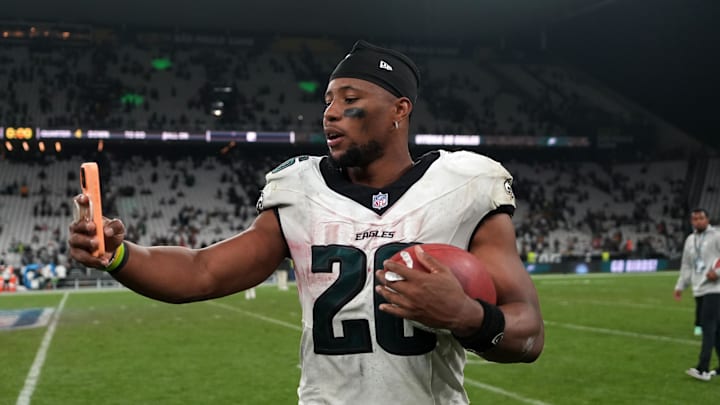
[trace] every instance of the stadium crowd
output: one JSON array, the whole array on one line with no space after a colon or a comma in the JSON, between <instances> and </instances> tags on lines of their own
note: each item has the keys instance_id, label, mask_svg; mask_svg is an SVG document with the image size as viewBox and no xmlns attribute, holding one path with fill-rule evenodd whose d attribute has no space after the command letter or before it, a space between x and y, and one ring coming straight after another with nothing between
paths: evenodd
<instances>
[{"instance_id":1,"label":"stadium crowd","mask_svg":"<svg viewBox=\"0 0 720 405\"><path fill-rule=\"evenodd\" d=\"M251 40L236 46L222 45L204 46L145 40L139 34L111 41L90 41L70 45L41 43L0 44L0 115L3 126L41 128L199 131L214 129L321 132L322 91L329 70L342 56L343 45L329 40L301 41L273 38ZM254 216L254 204L267 171L297 151L291 148L261 149L235 148L223 154L201 152L190 147L172 152L156 148L146 151L116 149L88 154L42 154L36 159L20 159L9 153L0 163L0 260L17 270L32 264L59 266L71 272L78 267L66 259L66 228L72 214L70 199L78 191L76 171L81 161L96 160L102 164L105 214L125 219L128 240L149 245L206 246L245 229ZM678 257L685 228L683 191L688 164L681 160L637 163L555 162L502 161L514 176L519 208L515 217L519 252L525 259L531 251L543 261L554 261L564 257L597 257L603 252L622 257ZM639 137L652 135L654 128L649 119L614 101L576 70L549 62L543 63L507 52L441 47L409 50L422 69L422 101L413 110L412 133L523 135L549 136L630 132Z\"/></svg>"},{"instance_id":2,"label":"stadium crowd","mask_svg":"<svg viewBox=\"0 0 720 405\"><path fill-rule=\"evenodd\" d=\"M0 45L0 114L6 127L124 129L179 131L203 131L210 129L281 131L318 131L326 74L342 56L343 46L337 41L323 40L295 45L292 39L256 39L243 46L202 46L161 42L142 42L139 35L109 42L88 42L72 46L61 44ZM489 60L471 56L479 50L438 46L410 52L419 63L422 73L422 99L413 112L413 133L524 135L556 136L577 134L590 135L602 130L631 131L636 137L652 132L653 128L646 118L631 113L606 100L601 91L585 82L579 74L559 65L530 63L513 53L485 50L493 55ZM222 116L214 116L209 112L217 107L222 111Z\"/></svg>"},{"instance_id":3,"label":"stadium crowd","mask_svg":"<svg viewBox=\"0 0 720 405\"><path fill-rule=\"evenodd\" d=\"M653 162L639 165L647 176L630 180L625 173L638 169L638 164L617 164L601 169L594 163L529 163L510 161L504 163L514 175L518 207L515 218L519 252L524 259L532 250L544 261L591 256L598 257L605 251L616 257L657 257L674 258L680 254L685 223L683 214L686 210L681 199L685 166L684 162ZM145 245L180 245L200 248L244 230L255 216L254 206L266 172L292 152L278 150L268 153L259 153L254 150L237 150L224 155L197 156L186 150L185 154L153 156L103 152L101 169L106 178L103 183L106 215L122 217L127 225L127 239ZM2 169L12 166L26 173L28 193L22 195L9 178L0 178L0 189L6 190L0 209L3 219L0 241L3 259L17 268L31 264L60 264L69 270L76 267L66 259L66 227L72 215L67 203L77 191L77 178L71 174L84 158L77 156L61 158L46 156L42 166L6 160L0 162ZM39 176L41 170L64 172L63 182L52 182Z\"/></svg>"}]
</instances>

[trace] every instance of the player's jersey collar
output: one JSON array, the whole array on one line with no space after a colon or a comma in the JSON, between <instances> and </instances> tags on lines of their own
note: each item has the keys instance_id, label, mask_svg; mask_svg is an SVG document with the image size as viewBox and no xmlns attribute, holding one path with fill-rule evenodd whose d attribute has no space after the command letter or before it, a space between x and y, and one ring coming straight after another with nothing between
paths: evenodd
<instances>
[{"instance_id":1,"label":"player's jersey collar","mask_svg":"<svg viewBox=\"0 0 720 405\"><path fill-rule=\"evenodd\" d=\"M323 157L320 163L320 169L324 180L330 189L353 200L359 204L380 215L386 211L403 196L406 191L422 177L434 161L438 159L440 154L437 150L424 155L405 173L399 179L387 186L380 189L353 183L339 170L332 165L328 157Z\"/></svg>"}]
</instances>

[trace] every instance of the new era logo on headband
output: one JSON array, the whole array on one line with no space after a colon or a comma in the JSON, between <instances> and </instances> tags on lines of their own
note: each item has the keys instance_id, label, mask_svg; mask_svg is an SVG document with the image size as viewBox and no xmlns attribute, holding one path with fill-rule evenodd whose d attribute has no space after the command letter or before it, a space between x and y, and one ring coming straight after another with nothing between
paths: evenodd
<instances>
[{"instance_id":1,"label":"new era logo on headband","mask_svg":"<svg viewBox=\"0 0 720 405\"><path fill-rule=\"evenodd\" d=\"M357 41L347 57L338 63L330 76L330 80L341 78L352 78L371 82L383 88L396 97L407 97L412 103L416 100L420 78L418 69L412 60L402 53L370 44L364 41Z\"/></svg>"},{"instance_id":2,"label":"new era logo on headband","mask_svg":"<svg viewBox=\"0 0 720 405\"><path fill-rule=\"evenodd\" d=\"M380 60L379 64L379 68L382 69L389 71L393 71L393 70L392 66L387 63L386 61L382 60Z\"/></svg>"}]
</instances>

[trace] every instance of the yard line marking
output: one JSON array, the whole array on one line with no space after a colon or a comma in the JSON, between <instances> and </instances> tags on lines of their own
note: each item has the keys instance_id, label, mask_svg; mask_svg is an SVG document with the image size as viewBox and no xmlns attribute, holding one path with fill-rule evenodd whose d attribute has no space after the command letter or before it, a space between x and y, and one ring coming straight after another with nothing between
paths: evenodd
<instances>
[{"instance_id":1,"label":"yard line marking","mask_svg":"<svg viewBox=\"0 0 720 405\"><path fill-rule=\"evenodd\" d=\"M17 399L16 405L28 405L37 385L44 362L59 319L69 294L68 292L65 292L51 322L48 327L29 372L25 380L24 386Z\"/></svg>"},{"instance_id":2,"label":"yard line marking","mask_svg":"<svg viewBox=\"0 0 720 405\"><path fill-rule=\"evenodd\" d=\"M574 299L571 301L564 299L553 297L542 297L541 301L554 301L562 303L572 303L570 304L585 303L595 305L599 305L623 307L639 309L647 309L656 310L661 303L647 304L637 303L633 303L625 301L610 301L594 300ZM695 310L688 307L682 307L664 306L662 311L671 311L690 312Z\"/></svg>"},{"instance_id":3,"label":"yard line marking","mask_svg":"<svg viewBox=\"0 0 720 405\"><path fill-rule=\"evenodd\" d=\"M489 362L489 361L482 359L476 359L470 358L466 360L466 364L471 365L486 365L499 364L497 363ZM466 352L468 356L471 356L470 352Z\"/></svg>"},{"instance_id":4,"label":"yard line marking","mask_svg":"<svg viewBox=\"0 0 720 405\"><path fill-rule=\"evenodd\" d=\"M31 295L59 295L67 293L76 294L86 294L107 293L130 292L131 290L125 287L112 287L96 288L71 289L40 290L29 290L17 291L12 294L4 294L0 295L0 299L12 299L12 297L19 297Z\"/></svg>"},{"instance_id":5,"label":"yard line marking","mask_svg":"<svg viewBox=\"0 0 720 405\"><path fill-rule=\"evenodd\" d=\"M676 338L656 335L638 333L619 330L585 326L581 325L556 322L546 320L544 323L551 326L557 326L575 330L590 332L601 333L612 335L644 339L677 343L697 346L700 342L696 340Z\"/></svg>"},{"instance_id":6,"label":"yard line marking","mask_svg":"<svg viewBox=\"0 0 720 405\"><path fill-rule=\"evenodd\" d=\"M497 387L483 383L467 378L465 378L465 382L477 388L483 389L491 392L509 397L521 402L534 405L548 405L550 404L542 401L529 398L519 395L513 392L507 391Z\"/></svg>"},{"instance_id":7,"label":"yard line marking","mask_svg":"<svg viewBox=\"0 0 720 405\"><path fill-rule=\"evenodd\" d=\"M673 277L677 278L679 273L677 270L662 270L664 271L650 272L624 273L613 273L609 272L580 274L559 274L555 273L537 274L529 273L533 279L548 281L554 279L560 280L565 279L585 279L583 278L592 279L619 278L628 277Z\"/></svg>"},{"instance_id":8,"label":"yard line marking","mask_svg":"<svg viewBox=\"0 0 720 405\"><path fill-rule=\"evenodd\" d=\"M230 305L212 301L207 301L208 304L221 307L228 310L236 312L268 322L287 327L298 331L302 331L302 327L280 320L268 317L255 313L248 311L246 311Z\"/></svg>"},{"instance_id":9,"label":"yard line marking","mask_svg":"<svg viewBox=\"0 0 720 405\"><path fill-rule=\"evenodd\" d=\"M586 278L584 279L575 278L571 279L562 279L552 280L547 278L545 279L537 279L538 285L544 285L542 286L549 285L555 286L562 285L591 285L591 280ZM594 280L592 284L597 284L600 280Z\"/></svg>"},{"instance_id":10,"label":"yard line marking","mask_svg":"<svg viewBox=\"0 0 720 405\"><path fill-rule=\"evenodd\" d=\"M500 388L483 383L477 381L466 377L465 382L477 388L483 389L491 392L509 397L524 403L535 405L550 405L548 403L521 396L512 392L507 391ZM277 319L268 317L244 310L238 308L227 304L211 301L206 301L207 304L221 307L228 310L236 312L268 322L286 327L298 331L302 331L302 327Z\"/></svg>"}]
</instances>

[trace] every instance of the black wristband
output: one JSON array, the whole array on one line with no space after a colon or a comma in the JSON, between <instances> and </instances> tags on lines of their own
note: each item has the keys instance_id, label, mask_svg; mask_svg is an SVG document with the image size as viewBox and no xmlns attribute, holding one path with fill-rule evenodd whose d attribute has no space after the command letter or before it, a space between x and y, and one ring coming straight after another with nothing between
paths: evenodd
<instances>
[{"instance_id":1,"label":"black wristband","mask_svg":"<svg viewBox=\"0 0 720 405\"><path fill-rule=\"evenodd\" d=\"M479 299L477 299L484 309L484 319L478 331L471 335L464 337L460 337L453 334L455 338L463 347L476 353L482 353L497 346L502 340L504 336L505 322L505 318L503 313L498 306L489 303Z\"/></svg>"}]
</instances>

